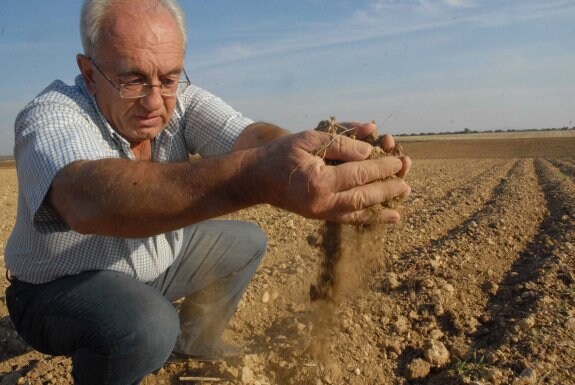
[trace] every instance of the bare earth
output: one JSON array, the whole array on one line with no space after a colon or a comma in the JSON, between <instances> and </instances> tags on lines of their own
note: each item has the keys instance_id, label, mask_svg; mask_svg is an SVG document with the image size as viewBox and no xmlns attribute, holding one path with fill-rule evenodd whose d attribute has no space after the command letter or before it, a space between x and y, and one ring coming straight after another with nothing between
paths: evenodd
<instances>
[{"instance_id":1,"label":"bare earth","mask_svg":"<svg viewBox=\"0 0 575 385\"><path fill-rule=\"evenodd\" d=\"M332 322L319 324L315 320L318 310L310 301L310 285L316 282L322 256L318 246L322 223L266 206L257 206L229 216L258 223L269 235L269 251L230 325L225 338L245 346L246 355L241 359L212 363L189 361L169 363L145 379L144 385L169 384L328 384L552 384L575 385L575 137L517 138L503 134L494 140L460 140L406 141L403 149L415 160L408 180L414 191L401 205L403 221L400 225L367 229L358 239L346 238L346 254L356 257L357 264L368 264L360 278L349 273L346 298L334 309ZM3 297L5 286L4 267L0 264L0 384L71 384L71 362L68 358L46 356L29 349L12 328ZM0 237L2 252L14 222L17 197L15 169L0 167Z\"/></svg>"}]
</instances>

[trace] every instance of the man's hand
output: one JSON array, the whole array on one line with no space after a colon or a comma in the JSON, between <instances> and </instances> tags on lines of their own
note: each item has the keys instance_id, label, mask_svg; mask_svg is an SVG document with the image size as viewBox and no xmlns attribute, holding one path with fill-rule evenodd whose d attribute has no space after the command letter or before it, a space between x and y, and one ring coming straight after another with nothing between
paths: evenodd
<instances>
[{"instance_id":1,"label":"man's hand","mask_svg":"<svg viewBox=\"0 0 575 385\"><path fill-rule=\"evenodd\" d=\"M265 202L308 217L343 223L362 224L374 222L394 223L399 221L399 214L396 210L388 209L373 211L368 208L399 196L404 197L410 194L410 188L403 179L409 170L411 163L409 158L386 157L375 160L366 160L372 149L372 145L343 136L334 137L326 133L314 131L307 131L282 138L245 156L242 167L248 176L247 184L239 182L243 187L239 194L248 194L254 202ZM357 136L367 135L376 128L374 124L370 123L366 125L357 125ZM326 165L324 160L337 160L345 163L334 166Z\"/></svg>"}]
</instances>

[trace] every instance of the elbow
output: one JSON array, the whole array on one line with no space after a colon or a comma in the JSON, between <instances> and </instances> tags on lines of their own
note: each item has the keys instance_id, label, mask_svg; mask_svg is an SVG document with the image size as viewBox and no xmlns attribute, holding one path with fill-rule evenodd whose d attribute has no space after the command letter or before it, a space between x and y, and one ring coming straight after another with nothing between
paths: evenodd
<instances>
[{"instance_id":1,"label":"elbow","mask_svg":"<svg viewBox=\"0 0 575 385\"><path fill-rule=\"evenodd\" d=\"M95 228L90 223L86 221L77 220L68 224L71 229L72 230L78 233L83 235L87 235L96 234Z\"/></svg>"},{"instance_id":2,"label":"elbow","mask_svg":"<svg viewBox=\"0 0 575 385\"><path fill-rule=\"evenodd\" d=\"M48 204L62 222L64 222L69 229L78 233L86 235L95 233L95 224L96 220L94 216L89 214L86 203L73 203L76 201L70 196L58 198L58 194L54 194L54 189L51 189L48 196Z\"/></svg>"},{"instance_id":3,"label":"elbow","mask_svg":"<svg viewBox=\"0 0 575 385\"><path fill-rule=\"evenodd\" d=\"M82 210L70 210L62 212L57 212L60 218L71 230L80 234L87 235L93 234L97 233L96 228L94 224L94 219L91 220L88 215L83 215L80 211Z\"/></svg>"},{"instance_id":4,"label":"elbow","mask_svg":"<svg viewBox=\"0 0 575 385\"><path fill-rule=\"evenodd\" d=\"M81 234L94 234L96 229L96 225L98 218L103 213L98 213L92 202L86 198L87 191L77 188L82 183L78 183L78 177L70 173L82 163L76 162L63 169L54 179L47 194L45 203L49 205L62 222L63 222L72 230Z\"/></svg>"}]
</instances>

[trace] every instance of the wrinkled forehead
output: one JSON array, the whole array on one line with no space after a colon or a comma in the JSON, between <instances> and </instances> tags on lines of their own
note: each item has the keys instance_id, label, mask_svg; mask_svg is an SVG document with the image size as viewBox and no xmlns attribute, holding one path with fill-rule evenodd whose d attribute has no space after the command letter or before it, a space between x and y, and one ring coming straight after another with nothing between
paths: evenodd
<instances>
[{"instance_id":1,"label":"wrinkled forehead","mask_svg":"<svg viewBox=\"0 0 575 385\"><path fill-rule=\"evenodd\" d=\"M139 51L162 55L166 54L183 56L184 50L184 37L176 21L169 11L156 3L145 0L141 3L137 2L130 2L130 8L123 3L119 3L112 8L105 17L102 34L98 48L98 56L110 54L117 55Z\"/></svg>"}]
</instances>

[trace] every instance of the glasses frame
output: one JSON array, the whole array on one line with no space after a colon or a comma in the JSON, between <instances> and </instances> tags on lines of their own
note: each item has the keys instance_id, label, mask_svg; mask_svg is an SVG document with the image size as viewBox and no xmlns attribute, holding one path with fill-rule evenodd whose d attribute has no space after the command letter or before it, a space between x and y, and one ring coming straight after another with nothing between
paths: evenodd
<instances>
[{"instance_id":1,"label":"glasses frame","mask_svg":"<svg viewBox=\"0 0 575 385\"><path fill-rule=\"evenodd\" d=\"M88 57L88 58L93 65L115 89L119 91L121 98L126 99L137 99L145 97L149 95L153 87L160 87L160 94L164 97L175 97L181 94L191 83L187 74L184 68L181 69L186 79L178 81L176 91L173 95L167 95L163 93L165 84L161 83L160 84L140 83L121 83L118 85L113 82L106 74L96 63L92 58ZM137 96L127 96L124 94L126 86L132 86L134 85L138 85L142 86L145 91L145 94ZM180 86L185 84L185 87L181 90L179 90Z\"/></svg>"}]
</instances>

